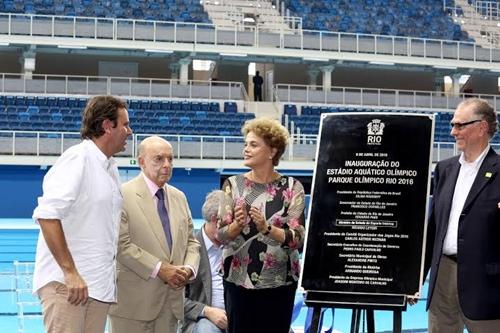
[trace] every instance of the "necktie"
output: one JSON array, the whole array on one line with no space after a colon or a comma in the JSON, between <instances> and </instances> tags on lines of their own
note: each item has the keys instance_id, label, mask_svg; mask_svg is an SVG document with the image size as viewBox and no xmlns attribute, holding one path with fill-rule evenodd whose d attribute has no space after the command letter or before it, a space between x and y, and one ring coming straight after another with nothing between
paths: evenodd
<instances>
[{"instance_id":1,"label":"necktie","mask_svg":"<svg viewBox=\"0 0 500 333\"><path fill-rule=\"evenodd\" d=\"M165 199L164 192L163 188L159 188L155 195L158 199L157 206L158 213L163 227L167 242L170 252L172 249L172 236L171 234L169 218L165 203Z\"/></svg>"}]
</instances>

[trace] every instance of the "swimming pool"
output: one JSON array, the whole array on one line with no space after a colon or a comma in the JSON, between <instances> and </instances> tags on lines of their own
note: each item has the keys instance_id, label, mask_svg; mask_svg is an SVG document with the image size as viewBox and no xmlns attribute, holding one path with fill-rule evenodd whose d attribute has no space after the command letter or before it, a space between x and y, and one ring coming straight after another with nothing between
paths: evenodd
<instances>
[{"instance_id":1,"label":"swimming pool","mask_svg":"<svg viewBox=\"0 0 500 333\"><path fill-rule=\"evenodd\" d=\"M31 219L0 219L0 326L4 332L20 332L39 333L44 332L40 312L40 308L36 303L36 298L31 297L31 276L24 271L27 267L22 262L34 262L36 243L39 231L37 226ZM421 300L417 305L408 308L408 311L404 312L402 320L403 328L406 332L427 332L427 315L425 311L425 300ZM334 316L334 332L350 332L351 310L343 309L336 309ZM377 332L392 332L392 313L388 311L375 311L375 326ZM302 306L292 326L296 332L303 332L308 307ZM323 325L327 328L332 326L332 311L328 310L325 314ZM203 220L194 220L195 228L202 226ZM17 267L19 270L16 278L14 261L21 262ZM23 308L19 308L17 303L18 297L21 301ZM427 284L423 290L424 298L427 293ZM301 293L297 293L297 301L301 300ZM362 320L361 327L367 323ZM19 289L16 293L16 282Z\"/></svg>"}]
</instances>

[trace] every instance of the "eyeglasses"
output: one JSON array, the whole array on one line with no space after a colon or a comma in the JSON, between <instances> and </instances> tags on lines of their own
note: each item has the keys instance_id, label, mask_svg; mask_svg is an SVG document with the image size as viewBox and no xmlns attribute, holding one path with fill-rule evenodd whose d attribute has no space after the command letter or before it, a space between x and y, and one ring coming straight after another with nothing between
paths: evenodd
<instances>
[{"instance_id":1,"label":"eyeglasses","mask_svg":"<svg viewBox=\"0 0 500 333\"><path fill-rule=\"evenodd\" d=\"M483 121L482 119L477 119L470 121L461 123L459 122L451 122L450 124L451 128L454 128L458 130L461 130L466 127L472 124Z\"/></svg>"}]
</instances>

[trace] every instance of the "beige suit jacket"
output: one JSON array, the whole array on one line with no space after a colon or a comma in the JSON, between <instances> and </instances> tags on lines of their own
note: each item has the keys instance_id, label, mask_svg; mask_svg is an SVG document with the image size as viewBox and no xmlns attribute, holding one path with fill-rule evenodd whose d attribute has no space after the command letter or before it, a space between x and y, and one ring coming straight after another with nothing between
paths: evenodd
<instances>
[{"instance_id":1,"label":"beige suit jacket","mask_svg":"<svg viewBox=\"0 0 500 333\"><path fill-rule=\"evenodd\" d=\"M155 203L142 174L122 185L123 203L123 209L120 230L117 264L117 304L111 307L109 314L133 320L150 321L156 319L165 303L169 305L177 319L182 320L183 316L184 290L173 290L158 277L154 278L150 277L159 261L167 262L173 265L189 265L197 271L200 259L199 252L199 243L193 235L193 225L191 215L185 195L177 189L167 184L164 187L168 202L168 211L173 242L172 249L169 249Z\"/></svg>"}]
</instances>

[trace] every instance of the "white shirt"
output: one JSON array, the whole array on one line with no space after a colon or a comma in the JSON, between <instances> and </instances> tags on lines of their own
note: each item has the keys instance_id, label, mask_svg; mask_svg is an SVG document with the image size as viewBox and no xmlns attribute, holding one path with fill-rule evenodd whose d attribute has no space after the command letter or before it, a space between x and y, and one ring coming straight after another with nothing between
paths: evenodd
<instances>
[{"instance_id":1,"label":"white shirt","mask_svg":"<svg viewBox=\"0 0 500 333\"><path fill-rule=\"evenodd\" d=\"M224 301L223 282L222 277L220 273L222 261L222 246L217 247L209 238L206 234L203 227L201 229L210 264L210 268L212 280L212 302L211 306L216 308L225 309Z\"/></svg>"},{"instance_id":2,"label":"white shirt","mask_svg":"<svg viewBox=\"0 0 500 333\"><path fill-rule=\"evenodd\" d=\"M117 166L113 158L108 159L96 145L90 140L86 140L70 148L63 153L46 175L43 182L43 196L38 198L38 205L33 213L33 219L60 219L68 247L79 273L88 285L89 297L106 302L116 302L116 256L122 200ZM43 286L52 281L64 282L63 272L52 255L41 232L40 231L37 247L33 287L34 294Z\"/></svg>"},{"instance_id":3,"label":"white shirt","mask_svg":"<svg viewBox=\"0 0 500 333\"><path fill-rule=\"evenodd\" d=\"M474 162L466 162L463 152L458 160L461 165L458 177L455 186L447 232L444 242L443 249L443 253L447 255L457 255L457 245L459 221L465 202L482 163L486 155L490 148L489 144Z\"/></svg>"}]
</instances>

